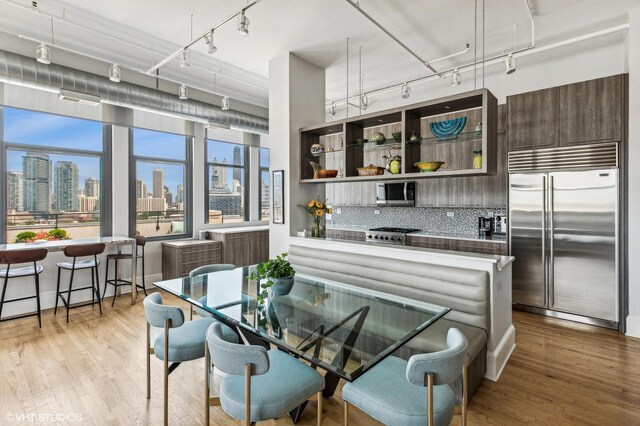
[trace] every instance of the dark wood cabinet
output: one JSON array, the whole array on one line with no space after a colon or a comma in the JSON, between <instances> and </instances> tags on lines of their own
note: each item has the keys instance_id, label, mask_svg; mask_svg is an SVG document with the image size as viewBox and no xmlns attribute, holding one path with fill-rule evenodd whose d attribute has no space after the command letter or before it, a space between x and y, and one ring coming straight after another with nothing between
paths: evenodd
<instances>
[{"instance_id":1,"label":"dark wood cabinet","mask_svg":"<svg viewBox=\"0 0 640 426\"><path fill-rule=\"evenodd\" d=\"M451 240L444 238L429 237L423 236L407 235L406 243L410 246L417 247L433 249L448 250L450 249L450 244Z\"/></svg>"},{"instance_id":2,"label":"dark wood cabinet","mask_svg":"<svg viewBox=\"0 0 640 426\"><path fill-rule=\"evenodd\" d=\"M212 264L222 263L222 243L214 241L204 240L181 240L181 241L162 242L162 274L164 280L184 277L188 276L189 272L194 269L201 266Z\"/></svg>"},{"instance_id":3,"label":"dark wood cabinet","mask_svg":"<svg viewBox=\"0 0 640 426\"><path fill-rule=\"evenodd\" d=\"M559 88L559 111L560 115L559 126L559 145L622 141L623 125L624 75L616 75L568 85Z\"/></svg>"},{"instance_id":4,"label":"dark wood cabinet","mask_svg":"<svg viewBox=\"0 0 640 426\"><path fill-rule=\"evenodd\" d=\"M451 239L444 237L431 237L425 236L407 235L407 245L415 247L466 252L485 254L507 255L508 248L506 243L487 240L469 240Z\"/></svg>"},{"instance_id":5,"label":"dark wood cabinet","mask_svg":"<svg viewBox=\"0 0 640 426\"><path fill-rule=\"evenodd\" d=\"M244 229L235 231L228 228L227 230L213 231L208 232L210 239L222 243L222 263L232 264L238 267L248 266L263 262L269 259L269 233L268 229L249 230Z\"/></svg>"},{"instance_id":6,"label":"dark wood cabinet","mask_svg":"<svg viewBox=\"0 0 640 426\"><path fill-rule=\"evenodd\" d=\"M558 145L559 133L558 129L559 117L559 88L551 88L507 97L508 114L508 147L510 151L525 149L549 148Z\"/></svg>"},{"instance_id":7,"label":"dark wood cabinet","mask_svg":"<svg viewBox=\"0 0 640 426\"><path fill-rule=\"evenodd\" d=\"M326 237L332 239L338 239L350 241L360 241L365 242L365 232L363 231L350 230L334 229L326 229Z\"/></svg>"}]
</instances>

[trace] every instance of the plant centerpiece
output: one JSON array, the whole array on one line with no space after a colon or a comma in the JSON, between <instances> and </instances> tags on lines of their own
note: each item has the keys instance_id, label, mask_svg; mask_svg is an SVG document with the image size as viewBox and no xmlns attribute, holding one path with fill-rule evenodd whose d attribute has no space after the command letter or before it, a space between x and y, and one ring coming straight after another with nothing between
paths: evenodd
<instances>
[{"instance_id":1,"label":"plant centerpiece","mask_svg":"<svg viewBox=\"0 0 640 426\"><path fill-rule=\"evenodd\" d=\"M255 271L251 272L248 279L260 281L260 288L263 290L258 294L257 299L259 303L263 303L268 295L268 288L275 295L285 295L290 292L294 282L295 271L288 260L285 259L289 254L285 252L278 256L274 259L270 259L266 262L258 264Z\"/></svg>"},{"instance_id":2,"label":"plant centerpiece","mask_svg":"<svg viewBox=\"0 0 640 426\"><path fill-rule=\"evenodd\" d=\"M65 240L70 239L66 231L67 230L57 228L51 230L47 232L43 231L36 233L32 231L24 231L17 234L16 238L15 243L25 243L40 242L61 240Z\"/></svg>"},{"instance_id":3,"label":"plant centerpiece","mask_svg":"<svg viewBox=\"0 0 640 426\"><path fill-rule=\"evenodd\" d=\"M323 234L320 224L321 220L325 213L332 214L332 209L327 207L324 203L317 199L313 199L309 201L308 206L303 206L308 213L308 214L312 216L314 221L312 232L312 237L321 238Z\"/></svg>"}]
</instances>

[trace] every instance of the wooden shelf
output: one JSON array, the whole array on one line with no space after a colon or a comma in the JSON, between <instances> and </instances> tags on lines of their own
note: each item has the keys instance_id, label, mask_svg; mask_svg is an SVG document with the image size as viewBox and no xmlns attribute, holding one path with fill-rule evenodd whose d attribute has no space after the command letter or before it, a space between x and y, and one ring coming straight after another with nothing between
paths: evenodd
<instances>
[{"instance_id":1,"label":"wooden shelf","mask_svg":"<svg viewBox=\"0 0 640 426\"><path fill-rule=\"evenodd\" d=\"M407 180L427 178L440 178L462 176L476 176L487 175L488 173L482 171L482 169L466 169L462 170L455 170L431 172L413 172L397 174L389 174L370 176L360 176L342 177L319 179L301 179L300 183L331 183L354 182L389 180Z\"/></svg>"}]
</instances>

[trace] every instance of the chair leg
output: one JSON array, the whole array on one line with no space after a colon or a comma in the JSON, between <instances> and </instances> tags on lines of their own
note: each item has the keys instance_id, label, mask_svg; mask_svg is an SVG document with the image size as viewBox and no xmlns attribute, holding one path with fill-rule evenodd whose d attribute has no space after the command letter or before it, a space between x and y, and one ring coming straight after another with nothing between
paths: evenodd
<instances>
[{"instance_id":1,"label":"chair leg","mask_svg":"<svg viewBox=\"0 0 640 426\"><path fill-rule=\"evenodd\" d=\"M148 295L146 290L145 275L145 265L144 252L144 248L143 246L142 257L142 283L143 291L146 297Z\"/></svg>"},{"instance_id":2,"label":"chair leg","mask_svg":"<svg viewBox=\"0 0 640 426\"><path fill-rule=\"evenodd\" d=\"M168 390L169 368L169 330L171 327L171 319L165 319L164 336L164 401L164 426L168 426Z\"/></svg>"},{"instance_id":3,"label":"chair leg","mask_svg":"<svg viewBox=\"0 0 640 426\"><path fill-rule=\"evenodd\" d=\"M39 275L36 271L35 278L36 299L37 303L37 314L39 327L41 328L41 311L40 294Z\"/></svg>"},{"instance_id":4,"label":"chair leg","mask_svg":"<svg viewBox=\"0 0 640 426\"><path fill-rule=\"evenodd\" d=\"M348 426L349 424L349 408L350 404L346 401L344 401L344 408L343 413L344 417L343 422L344 426Z\"/></svg>"},{"instance_id":5,"label":"chair leg","mask_svg":"<svg viewBox=\"0 0 640 426\"><path fill-rule=\"evenodd\" d=\"M110 259L108 258L106 259L105 272L105 284L102 297L102 300L104 300L109 282L108 279L108 275L109 265Z\"/></svg>"},{"instance_id":6,"label":"chair leg","mask_svg":"<svg viewBox=\"0 0 640 426\"><path fill-rule=\"evenodd\" d=\"M66 308L67 306L66 317L66 321L68 324L69 320L69 315L71 302L70 304L70 298L75 269L75 268L71 270L69 285L69 286L67 294L67 303ZM74 262L74 267L75 265L75 260Z\"/></svg>"},{"instance_id":7,"label":"chair leg","mask_svg":"<svg viewBox=\"0 0 640 426\"><path fill-rule=\"evenodd\" d=\"M90 270L91 277L91 281L92 285L91 284L92 302L92 306L95 305L95 280L94 271L92 267ZM98 300L100 300L100 297L98 297Z\"/></svg>"},{"instance_id":8,"label":"chair leg","mask_svg":"<svg viewBox=\"0 0 640 426\"><path fill-rule=\"evenodd\" d=\"M114 293L111 306L113 307L116 299L118 286L117 287L118 281L118 260L116 259L114 260L115 268L115 272L114 281L116 285L114 287Z\"/></svg>"},{"instance_id":9,"label":"chair leg","mask_svg":"<svg viewBox=\"0 0 640 426\"><path fill-rule=\"evenodd\" d=\"M323 413L322 415L323 405L323 398L322 391L321 391L317 393L317 425L320 426L322 425L322 421Z\"/></svg>"},{"instance_id":10,"label":"chair leg","mask_svg":"<svg viewBox=\"0 0 640 426\"><path fill-rule=\"evenodd\" d=\"M467 416L467 410L468 396L467 389L468 383L467 385L468 379L468 367L466 361L463 367L462 386L462 409L461 422L462 426L466 426Z\"/></svg>"},{"instance_id":11,"label":"chair leg","mask_svg":"<svg viewBox=\"0 0 640 426\"><path fill-rule=\"evenodd\" d=\"M2 293L0 299L0 317L1 319L2 310L4 303L5 296L8 283L8 272L7 270L7 275L4 280L4 283Z\"/></svg>"},{"instance_id":12,"label":"chair leg","mask_svg":"<svg viewBox=\"0 0 640 426\"><path fill-rule=\"evenodd\" d=\"M150 399L151 393L151 386L150 382L151 376L150 371L151 371L150 367L151 355L152 349L151 351L150 334L150 325L147 321L146 328L146 360L147 394L147 399Z\"/></svg>"},{"instance_id":13,"label":"chair leg","mask_svg":"<svg viewBox=\"0 0 640 426\"><path fill-rule=\"evenodd\" d=\"M433 426L433 417L434 413L433 406L433 373L426 373L427 389L427 393L428 415L428 425Z\"/></svg>"},{"instance_id":14,"label":"chair leg","mask_svg":"<svg viewBox=\"0 0 640 426\"><path fill-rule=\"evenodd\" d=\"M94 291L95 291L97 296L100 314L101 315L103 314L102 309L101 300L99 295L100 291L99 274L98 268L97 257L94 256L94 258L96 263L95 270L95 277L96 283ZM92 269L91 273L93 274L94 271Z\"/></svg>"},{"instance_id":15,"label":"chair leg","mask_svg":"<svg viewBox=\"0 0 640 426\"><path fill-rule=\"evenodd\" d=\"M57 312L58 303L60 295L60 288L61 272L61 268L58 267L57 280L56 299L54 313L55 316Z\"/></svg>"},{"instance_id":16,"label":"chair leg","mask_svg":"<svg viewBox=\"0 0 640 426\"><path fill-rule=\"evenodd\" d=\"M245 367L245 423L244 421L245 426L251 426L251 384L252 364L246 364Z\"/></svg>"},{"instance_id":17,"label":"chair leg","mask_svg":"<svg viewBox=\"0 0 640 426\"><path fill-rule=\"evenodd\" d=\"M205 406L205 424L208 426L210 423L210 406L209 402L210 394L210 366L211 362L210 357L207 340L205 338L205 357L204 355L205 363L205 396L204 400Z\"/></svg>"}]
</instances>

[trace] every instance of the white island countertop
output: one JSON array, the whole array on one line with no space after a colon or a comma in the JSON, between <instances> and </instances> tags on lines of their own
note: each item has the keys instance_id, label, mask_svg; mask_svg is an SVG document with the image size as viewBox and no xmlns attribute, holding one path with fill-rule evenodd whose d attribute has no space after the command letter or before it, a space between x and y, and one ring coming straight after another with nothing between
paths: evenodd
<instances>
[{"instance_id":1,"label":"white island countertop","mask_svg":"<svg viewBox=\"0 0 640 426\"><path fill-rule=\"evenodd\" d=\"M206 232L211 233L217 233L224 234L246 232L251 232L264 231L269 230L269 225L256 225L252 226L232 227L220 228L216 228L206 229Z\"/></svg>"}]
</instances>

